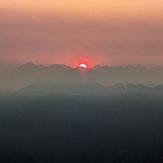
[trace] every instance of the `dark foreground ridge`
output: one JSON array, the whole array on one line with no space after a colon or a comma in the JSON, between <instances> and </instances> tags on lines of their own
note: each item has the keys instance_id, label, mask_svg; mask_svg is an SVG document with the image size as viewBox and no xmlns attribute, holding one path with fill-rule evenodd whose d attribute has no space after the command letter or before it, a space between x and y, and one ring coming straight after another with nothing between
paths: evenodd
<instances>
[{"instance_id":1,"label":"dark foreground ridge","mask_svg":"<svg viewBox=\"0 0 163 163\"><path fill-rule=\"evenodd\" d=\"M162 145L163 141L163 86L152 87L146 87L142 85L136 85L132 84L126 85L115 85L111 87L106 87L96 83L71 84L67 84L52 82L38 82L14 92L1 92L0 109L0 126L1 130L0 143L0 162L15 162L42 163L46 162L65 163L133 163L139 163L150 162L159 163L163 161L162 153L163 149Z\"/></svg>"}]
</instances>

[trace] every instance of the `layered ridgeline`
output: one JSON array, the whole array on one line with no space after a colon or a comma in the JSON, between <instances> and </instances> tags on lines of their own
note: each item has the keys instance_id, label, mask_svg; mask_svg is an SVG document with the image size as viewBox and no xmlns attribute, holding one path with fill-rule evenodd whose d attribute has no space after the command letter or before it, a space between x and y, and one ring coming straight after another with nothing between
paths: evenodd
<instances>
[{"instance_id":1,"label":"layered ridgeline","mask_svg":"<svg viewBox=\"0 0 163 163\"><path fill-rule=\"evenodd\" d=\"M152 162L156 163L162 162L163 121L163 86L151 87L133 84L125 85L104 86L93 82L89 82L77 84L70 84L58 82L38 82L13 92L3 92L0 101L0 115L1 137L0 142L1 162L50 162L63 163L68 162L75 163L79 162L84 163L92 162L91 163L109 163Z\"/></svg>"},{"instance_id":2,"label":"layered ridgeline","mask_svg":"<svg viewBox=\"0 0 163 163\"><path fill-rule=\"evenodd\" d=\"M114 68L97 66L88 70L85 74L78 68L73 68L62 65L54 65L49 67L37 66L30 64L26 64L4 78L3 83L1 79L1 86L3 90L0 91L0 124L1 128L0 151L1 155L0 162L58 162L62 163L69 162L73 163L80 162L111 163L116 162L120 163L137 162L162 162L163 122L163 85L159 85L155 86L155 84L160 84L162 79L162 68L148 69L141 67L124 67ZM126 84L131 82L136 84ZM124 83L122 84L114 84L116 83ZM151 87L146 85L153 85Z\"/></svg>"},{"instance_id":3,"label":"layered ridgeline","mask_svg":"<svg viewBox=\"0 0 163 163\"><path fill-rule=\"evenodd\" d=\"M15 70L11 73L0 77L0 90L17 90L33 83L39 82L41 81L45 81L50 82L48 81L56 82L69 83L74 84L81 83L81 70L78 68L74 68L64 65L53 65L46 67L39 65L35 65L31 63L26 63ZM97 65L97 66L87 69L85 75L85 80L87 81L91 81L99 83L105 85L113 85L118 83L125 84L133 83L134 84L142 84L148 86L152 86L161 85L163 82L163 67L147 68L140 66L115 67L103 66Z\"/></svg>"},{"instance_id":4,"label":"layered ridgeline","mask_svg":"<svg viewBox=\"0 0 163 163\"><path fill-rule=\"evenodd\" d=\"M72 83L52 82L45 81L41 82L36 82L28 85L20 89L13 91L0 91L0 103L6 101L8 104L7 100L8 101L16 103L17 99L18 100L20 104L20 100L23 104L25 99L25 101L33 101L34 99L43 98L56 97L73 98L80 97L78 98L83 98L87 97L92 99L96 99L97 98L103 100L115 100L120 99L124 97L131 98L136 99L140 99L144 100L144 98L157 99L157 101L163 100L163 85L159 85L152 87L145 86L141 84L117 84L110 86L105 86L101 84L94 82Z\"/></svg>"}]
</instances>

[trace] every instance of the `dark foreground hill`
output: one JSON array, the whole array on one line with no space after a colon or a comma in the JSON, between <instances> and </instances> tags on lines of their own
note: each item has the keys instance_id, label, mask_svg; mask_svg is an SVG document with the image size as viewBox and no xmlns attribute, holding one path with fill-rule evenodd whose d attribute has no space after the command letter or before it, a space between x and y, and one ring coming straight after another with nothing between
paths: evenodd
<instances>
[{"instance_id":1,"label":"dark foreground hill","mask_svg":"<svg viewBox=\"0 0 163 163\"><path fill-rule=\"evenodd\" d=\"M56 83L41 83L43 82L30 85L16 92L13 92L0 99L0 127L1 131L0 138L0 162L25 162L29 163L34 162L42 163L46 162L65 163L131 163L139 163L150 162L159 163L163 161L163 155L162 157L163 147L163 90L161 85L154 88L146 87L142 85L117 85L110 87L105 87L98 84L92 84L88 83L76 85Z\"/></svg>"}]
</instances>

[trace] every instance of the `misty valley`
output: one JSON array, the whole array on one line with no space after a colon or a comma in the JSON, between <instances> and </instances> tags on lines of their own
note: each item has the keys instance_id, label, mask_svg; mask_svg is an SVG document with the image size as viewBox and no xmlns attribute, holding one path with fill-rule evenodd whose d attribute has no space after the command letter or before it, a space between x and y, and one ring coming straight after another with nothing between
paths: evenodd
<instances>
[{"instance_id":1,"label":"misty valley","mask_svg":"<svg viewBox=\"0 0 163 163\"><path fill-rule=\"evenodd\" d=\"M0 0L0 163L163 163L163 0Z\"/></svg>"},{"instance_id":2,"label":"misty valley","mask_svg":"<svg viewBox=\"0 0 163 163\"><path fill-rule=\"evenodd\" d=\"M136 163L147 162L160 162L163 158L162 153L163 149L162 145L163 141L163 86L159 85L154 87L148 87L143 85L131 84L116 84L111 86L107 86L94 82L87 82L77 84L46 81L40 81L26 86L20 89L14 91L9 90L0 92L0 128L1 132L0 137L0 158L1 162L44 162L69 163L73 162L77 163L123 163L132 162Z\"/></svg>"}]
</instances>

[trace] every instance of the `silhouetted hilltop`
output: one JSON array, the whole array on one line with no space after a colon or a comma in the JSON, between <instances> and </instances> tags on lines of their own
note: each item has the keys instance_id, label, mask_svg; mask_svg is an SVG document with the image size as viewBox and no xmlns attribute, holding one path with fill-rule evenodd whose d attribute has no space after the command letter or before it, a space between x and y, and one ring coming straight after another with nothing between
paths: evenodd
<instances>
[{"instance_id":1,"label":"silhouetted hilltop","mask_svg":"<svg viewBox=\"0 0 163 163\"><path fill-rule=\"evenodd\" d=\"M16 70L2 78L2 80L0 80L0 89L13 90L17 90L26 86L33 83L41 81L48 81L63 82L74 83L78 83L80 79L80 71L77 69L72 68L68 66L62 65L53 65L46 67L40 65L38 66L31 63L27 63L27 64L22 65Z\"/></svg>"},{"instance_id":2,"label":"silhouetted hilltop","mask_svg":"<svg viewBox=\"0 0 163 163\"><path fill-rule=\"evenodd\" d=\"M36 97L43 96L41 97L56 96L74 96L87 97L93 97L91 98L97 97L100 99L105 99L109 100L116 99L124 97L133 98L137 98L148 97L153 98L162 99L163 95L163 85L155 86L157 87L151 87L145 86L141 84L125 84L127 85L121 84L117 84L110 86L105 86L95 82L88 82L75 84L69 83L54 82L50 82L44 81L45 82L40 82L34 83L25 87L24 88L17 91L16 91L15 95L21 97L25 96L26 97Z\"/></svg>"},{"instance_id":3,"label":"silhouetted hilltop","mask_svg":"<svg viewBox=\"0 0 163 163\"><path fill-rule=\"evenodd\" d=\"M29 85L24 88L19 90L18 92L21 92L34 94L38 95L55 94L65 95L66 94L73 95L77 94L81 95L88 94L97 94L101 91L104 91L105 89L105 87L99 84L95 83L89 83L89 82L77 84L68 83L54 82L49 82L43 81L45 82L39 82Z\"/></svg>"},{"instance_id":4,"label":"silhouetted hilltop","mask_svg":"<svg viewBox=\"0 0 163 163\"><path fill-rule=\"evenodd\" d=\"M1 91L0 93L0 97L1 99L7 97L5 98L15 99L20 98L25 99L29 99L34 100L32 99L40 97L57 96L80 96L81 98L85 96L88 96L111 99L116 99L124 96L128 96L130 97L134 96L138 98L142 96L149 96L153 97L158 96L163 96L163 85L159 85L155 87L151 87L145 86L141 84L125 84L127 85L121 84L117 84L110 86L105 86L101 84L94 82L75 83L75 84L70 83L66 83L49 81L41 81L29 85L16 91L11 92L7 91Z\"/></svg>"},{"instance_id":5,"label":"silhouetted hilltop","mask_svg":"<svg viewBox=\"0 0 163 163\"><path fill-rule=\"evenodd\" d=\"M17 90L33 83L39 82L42 81L51 81L56 82L77 84L83 82L82 78L82 74L79 68L74 68L64 65L60 65L56 64L49 66L46 67L41 65L35 65L32 63L27 63L23 65L22 65L16 70L11 73L6 75L5 77L1 77L0 80L0 90ZM140 66L131 66L121 67L123 66L113 67L96 65L95 67L90 68L86 70L85 77L83 77L85 81L91 81L95 82L100 83L103 85L114 85L118 83L124 84L125 85L129 83L146 85L147 86L151 86L162 85L163 83L163 67L147 68L144 67L139 65Z\"/></svg>"},{"instance_id":6,"label":"silhouetted hilltop","mask_svg":"<svg viewBox=\"0 0 163 163\"><path fill-rule=\"evenodd\" d=\"M139 84L143 84L149 86L154 86L163 83L163 78L162 73L163 75L163 69L162 67L146 68L142 66L125 66L127 67L118 66L116 67L102 66L99 65L87 70L87 77L94 80L104 84L107 85L113 85L117 83L126 84L130 83Z\"/></svg>"}]
</instances>

